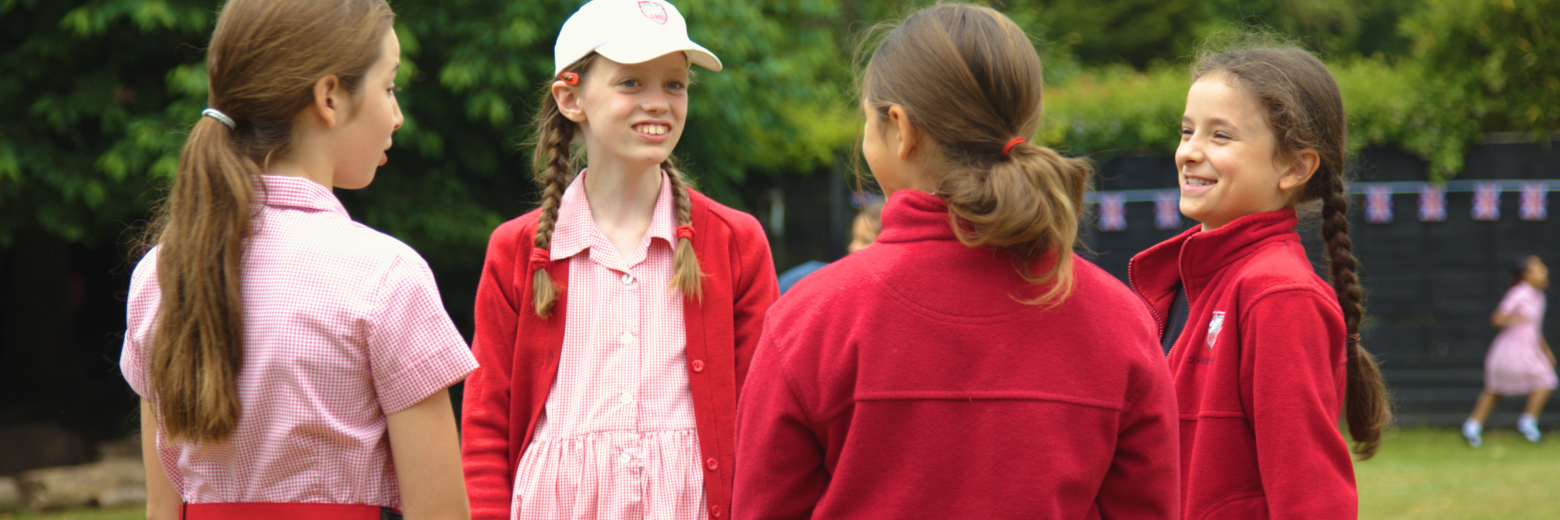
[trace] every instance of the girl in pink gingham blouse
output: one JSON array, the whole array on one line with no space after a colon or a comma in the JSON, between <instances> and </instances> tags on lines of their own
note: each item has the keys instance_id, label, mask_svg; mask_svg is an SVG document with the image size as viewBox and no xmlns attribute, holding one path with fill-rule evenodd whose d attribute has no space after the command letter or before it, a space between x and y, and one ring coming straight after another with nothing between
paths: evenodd
<instances>
[{"instance_id":1,"label":"girl in pink gingham blouse","mask_svg":"<svg viewBox=\"0 0 1560 520\"><path fill-rule=\"evenodd\" d=\"M190 132L151 237L155 243L135 268L128 294L128 324L120 364L124 377L140 397L149 520L232 520L266 518L301 520L374 520L397 517L400 509L413 518L463 518L470 515L459 459L457 426L447 390L478 366L444 310L431 271L419 255L400 241L353 221L331 190L366 188L387 160L393 134L404 122L395 94L401 51L390 7L382 0L226 0L208 48L208 105Z\"/></svg>"},{"instance_id":2,"label":"girl in pink gingham blouse","mask_svg":"<svg viewBox=\"0 0 1560 520\"><path fill-rule=\"evenodd\" d=\"M608 519L721 519L729 513L734 461L735 406L765 313L778 291L765 235L753 217L716 204L688 187L670 157L687 120L690 65L721 70L713 54L687 39L685 22L672 4L656 0L595 0L583 6L564 24L555 47L555 80L540 107L536 152L542 207L502 225L492 235L477 296L473 350L483 366L465 384L463 458L474 518L483 520L581 518ZM571 160L576 141L586 150L587 170L581 174Z\"/></svg>"}]
</instances>

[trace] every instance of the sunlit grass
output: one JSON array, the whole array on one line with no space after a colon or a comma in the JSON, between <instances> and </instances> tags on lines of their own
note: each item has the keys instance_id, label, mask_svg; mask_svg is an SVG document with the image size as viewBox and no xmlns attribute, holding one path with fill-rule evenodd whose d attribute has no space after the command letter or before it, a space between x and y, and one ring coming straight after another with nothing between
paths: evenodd
<instances>
[{"instance_id":1,"label":"sunlit grass","mask_svg":"<svg viewBox=\"0 0 1560 520\"><path fill-rule=\"evenodd\" d=\"M1509 428L1485 432L1483 447L1476 450L1469 447L1455 429L1408 428L1389 434L1375 458L1355 465L1360 501L1360 519L1560 519L1560 444L1560 431L1545 432L1552 437L1534 445Z\"/></svg>"}]
</instances>

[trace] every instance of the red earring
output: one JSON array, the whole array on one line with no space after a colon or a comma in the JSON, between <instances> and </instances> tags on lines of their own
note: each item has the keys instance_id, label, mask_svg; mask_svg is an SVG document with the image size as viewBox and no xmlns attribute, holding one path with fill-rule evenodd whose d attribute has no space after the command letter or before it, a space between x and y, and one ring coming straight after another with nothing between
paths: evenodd
<instances>
[{"instance_id":1,"label":"red earring","mask_svg":"<svg viewBox=\"0 0 1560 520\"><path fill-rule=\"evenodd\" d=\"M578 74L571 72L563 72L558 75L558 79L569 85L577 85L579 80Z\"/></svg>"}]
</instances>

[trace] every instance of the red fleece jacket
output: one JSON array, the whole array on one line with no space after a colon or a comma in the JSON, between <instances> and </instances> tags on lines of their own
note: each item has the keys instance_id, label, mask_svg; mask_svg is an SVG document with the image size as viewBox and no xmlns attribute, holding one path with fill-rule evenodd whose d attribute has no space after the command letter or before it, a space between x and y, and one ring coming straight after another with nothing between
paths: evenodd
<instances>
[{"instance_id":1,"label":"red fleece jacket","mask_svg":"<svg viewBox=\"0 0 1560 520\"><path fill-rule=\"evenodd\" d=\"M528 260L533 247L538 210L502 224L491 237L476 300L473 351L481 366L466 380L463 406L462 459L474 520L508 520L519 458L530 441L557 373L561 353L569 292L564 289L549 320L534 315ZM702 300L685 299L686 349L701 454L707 459L704 483L711 518L721 518L729 508L735 447L736 399L742 389L766 311L779 293L768 243L761 227L752 216L720 205L691 189L691 223L697 233L692 243L702 272ZM551 262L546 270L560 287L568 287L568 262Z\"/></svg>"},{"instance_id":2,"label":"red fleece jacket","mask_svg":"<svg viewBox=\"0 0 1560 520\"><path fill-rule=\"evenodd\" d=\"M1295 231L1296 215L1289 209L1250 215L1208 232L1195 228L1134 256L1129 266L1129 280L1162 326L1179 284L1185 284L1190 312L1186 327L1169 354L1180 412L1181 501L1184 519L1356 518L1357 498L1350 454L1338 427L1345 387L1345 327L1340 307L1330 286L1315 275Z\"/></svg>"},{"instance_id":3,"label":"red fleece jacket","mask_svg":"<svg viewBox=\"0 0 1560 520\"><path fill-rule=\"evenodd\" d=\"M801 280L770 312L739 411L738 466L733 511L736 518L1170 518L1177 509L1176 430L1172 386L1149 318L1129 289L1102 270L1074 255L1074 288L1071 297L1055 308L1020 303L1040 295L1040 289L1023 281L1006 255L984 248L968 248L954 237L942 199L912 190L898 190L889 200L882 216L884 228L876 243ZM1035 262L1036 269L1054 261L1051 257Z\"/></svg>"}]
</instances>

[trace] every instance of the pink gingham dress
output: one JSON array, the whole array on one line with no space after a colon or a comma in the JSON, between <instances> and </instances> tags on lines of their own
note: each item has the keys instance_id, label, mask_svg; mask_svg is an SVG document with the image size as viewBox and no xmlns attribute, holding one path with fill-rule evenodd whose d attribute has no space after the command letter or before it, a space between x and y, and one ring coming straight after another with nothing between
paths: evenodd
<instances>
[{"instance_id":1,"label":"pink gingham dress","mask_svg":"<svg viewBox=\"0 0 1560 520\"><path fill-rule=\"evenodd\" d=\"M1498 312L1510 316L1513 322L1499 332L1492 344L1486 358L1486 389L1491 392L1504 395L1520 395L1557 387L1556 369L1550 365L1540 346L1543 318L1545 313L1546 299L1544 294L1524 281L1510 288L1498 306Z\"/></svg>"},{"instance_id":2,"label":"pink gingham dress","mask_svg":"<svg viewBox=\"0 0 1560 520\"><path fill-rule=\"evenodd\" d=\"M565 190L550 247L551 259L569 261L568 307L559 369L531 443L525 450L517 469L511 518L525 520L583 519L703 519L707 516L693 401L686 366L683 296L668 286L672 280L675 224L672 186L664 175L650 227L636 248L623 257L594 223L584 188L584 172Z\"/></svg>"},{"instance_id":3,"label":"pink gingham dress","mask_svg":"<svg viewBox=\"0 0 1560 520\"><path fill-rule=\"evenodd\" d=\"M157 431L158 456L175 488L186 503L267 502L360 504L399 507L400 499L388 442L386 418L465 378L478 364L443 309L432 273L418 254L400 241L351 220L329 189L302 177L262 176L261 198L240 276L245 320L242 367L237 380L241 411L236 430L224 441L208 444L170 441L163 431ZM120 364L129 385L141 396L154 401L144 370L161 296L156 273L158 249L153 248L135 268L128 297L128 327Z\"/></svg>"}]
</instances>

